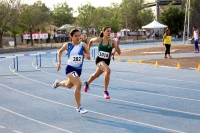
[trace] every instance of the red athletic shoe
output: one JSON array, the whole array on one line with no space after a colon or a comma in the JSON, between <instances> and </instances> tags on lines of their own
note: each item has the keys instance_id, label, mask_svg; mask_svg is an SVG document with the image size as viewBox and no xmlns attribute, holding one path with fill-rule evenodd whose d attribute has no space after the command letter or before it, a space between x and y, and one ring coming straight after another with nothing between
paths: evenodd
<instances>
[{"instance_id":1,"label":"red athletic shoe","mask_svg":"<svg viewBox=\"0 0 200 133\"><path fill-rule=\"evenodd\" d=\"M104 91L104 98L106 99L110 99L109 93L106 91Z\"/></svg>"},{"instance_id":2,"label":"red athletic shoe","mask_svg":"<svg viewBox=\"0 0 200 133\"><path fill-rule=\"evenodd\" d=\"M89 84L88 86L87 82L84 82L85 85L84 90L86 92L88 92L89 88Z\"/></svg>"}]
</instances>

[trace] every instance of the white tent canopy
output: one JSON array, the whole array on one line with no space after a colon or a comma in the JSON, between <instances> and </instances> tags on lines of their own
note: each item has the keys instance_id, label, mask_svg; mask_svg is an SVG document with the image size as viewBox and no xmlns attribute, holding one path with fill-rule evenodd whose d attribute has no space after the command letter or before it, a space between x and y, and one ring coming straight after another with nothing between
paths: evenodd
<instances>
[{"instance_id":1,"label":"white tent canopy","mask_svg":"<svg viewBox=\"0 0 200 133\"><path fill-rule=\"evenodd\" d=\"M162 24L155 20L154 21L144 26L142 26L142 28L146 29L144 28L148 29L152 29L161 28L165 28L169 26Z\"/></svg>"}]
</instances>

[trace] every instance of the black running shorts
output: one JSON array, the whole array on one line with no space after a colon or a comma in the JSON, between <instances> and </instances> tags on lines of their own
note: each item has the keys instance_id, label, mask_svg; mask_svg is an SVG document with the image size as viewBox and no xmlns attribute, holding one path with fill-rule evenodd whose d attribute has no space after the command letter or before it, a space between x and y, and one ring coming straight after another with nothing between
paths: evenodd
<instances>
[{"instance_id":1,"label":"black running shorts","mask_svg":"<svg viewBox=\"0 0 200 133\"><path fill-rule=\"evenodd\" d=\"M110 61L110 59L106 59L100 58L98 55L96 58L96 66L99 62L104 61L109 67Z\"/></svg>"}]
</instances>

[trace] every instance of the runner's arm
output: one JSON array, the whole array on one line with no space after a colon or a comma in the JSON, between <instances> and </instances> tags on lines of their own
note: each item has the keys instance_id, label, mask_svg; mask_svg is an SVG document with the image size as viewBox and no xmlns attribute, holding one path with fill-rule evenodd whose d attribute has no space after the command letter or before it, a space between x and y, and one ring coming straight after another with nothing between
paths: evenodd
<instances>
[{"instance_id":1,"label":"runner's arm","mask_svg":"<svg viewBox=\"0 0 200 133\"><path fill-rule=\"evenodd\" d=\"M93 38L89 41L88 46L89 51L90 49L90 48L93 42L98 42L100 38L98 37L94 38Z\"/></svg>"},{"instance_id":2,"label":"runner's arm","mask_svg":"<svg viewBox=\"0 0 200 133\"><path fill-rule=\"evenodd\" d=\"M90 54L88 47L86 43L83 43L84 51L84 57L89 60L91 59Z\"/></svg>"},{"instance_id":3,"label":"runner's arm","mask_svg":"<svg viewBox=\"0 0 200 133\"><path fill-rule=\"evenodd\" d=\"M112 40L112 43L115 49L114 53L117 52L120 56L121 52L121 49L120 51L119 45L116 41Z\"/></svg>"},{"instance_id":4,"label":"runner's arm","mask_svg":"<svg viewBox=\"0 0 200 133\"><path fill-rule=\"evenodd\" d=\"M60 49L58 52L58 63L59 65L61 61L62 53L63 51L68 50L68 43L65 43Z\"/></svg>"},{"instance_id":5,"label":"runner's arm","mask_svg":"<svg viewBox=\"0 0 200 133\"><path fill-rule=\"evenodd\" d=\"M164 44L164 40L166 37L166 32L163 36L162 43L163 41L163 46Z\"/></svg>"}]
</instances>

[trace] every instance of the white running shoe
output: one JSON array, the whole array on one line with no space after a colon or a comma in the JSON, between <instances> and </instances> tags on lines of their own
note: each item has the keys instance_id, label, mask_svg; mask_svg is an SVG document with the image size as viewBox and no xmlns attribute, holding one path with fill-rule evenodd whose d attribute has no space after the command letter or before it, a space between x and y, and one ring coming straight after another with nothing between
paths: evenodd
<instances>
[{"instance_id":1,"label":"white running shoe","mask_svg":"<svg viewBox=\"0 0 200 133\"><path fill-rule=\"evenodd\" d=\"M81 106L77 109L76 109L78 113L84 114L88 112L87 110L84 110Z\"/></svg>"},{"instance_id":2,"label":"white running shoe","mask_svg":"<svg viewBox=\"0 0 200 133\"><path fill-rule=\"evenodd\" d=\"M56 89L58 87L57 84L59 81L57 80L55 80L54 84L52 86L53 89Z\"/></svg>"}]
</instances>

